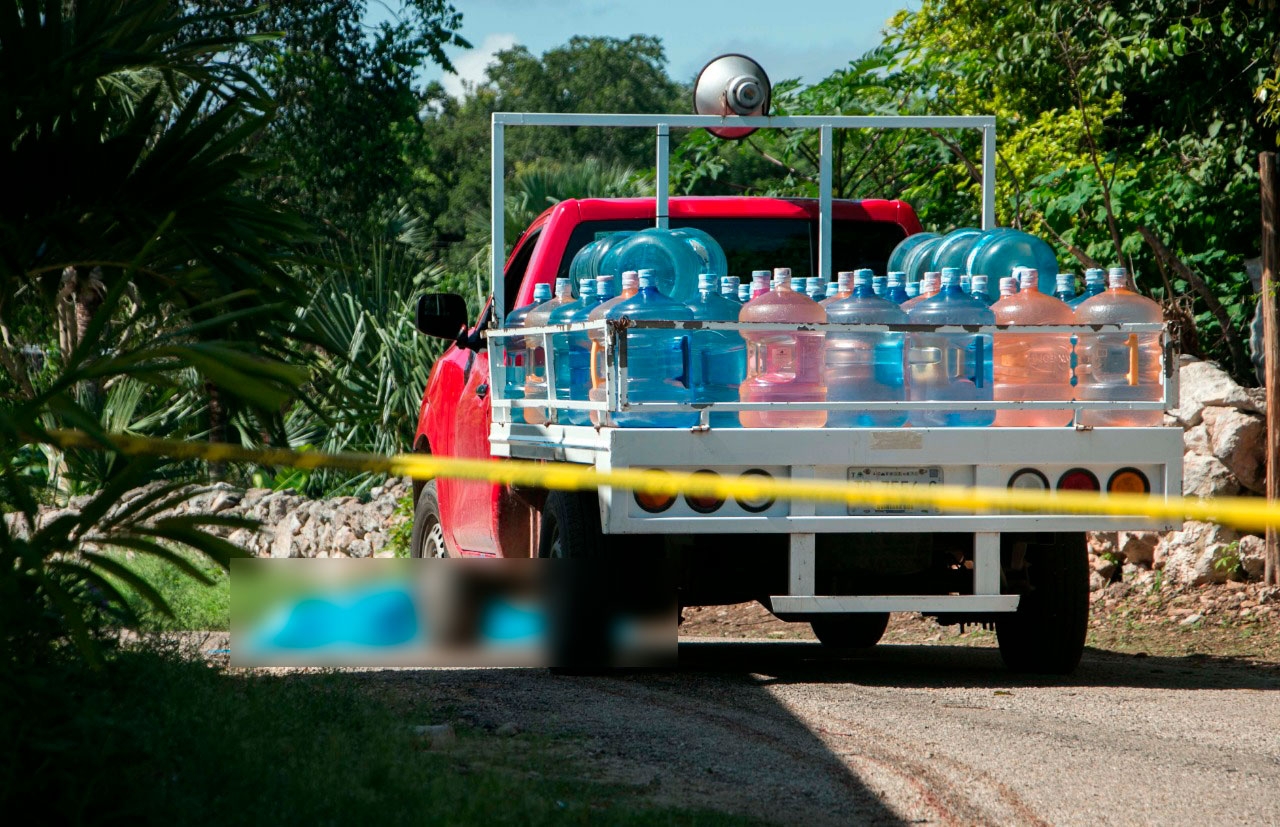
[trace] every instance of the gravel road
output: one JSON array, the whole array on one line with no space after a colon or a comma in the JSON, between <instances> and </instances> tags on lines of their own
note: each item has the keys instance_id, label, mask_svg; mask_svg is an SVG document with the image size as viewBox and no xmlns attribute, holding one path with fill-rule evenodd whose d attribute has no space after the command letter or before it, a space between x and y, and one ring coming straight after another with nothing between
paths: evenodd
<instances>
[{"instance_id":1,"label":"gravel road","mask_svg":"<svg viewBox=\"0 0 1280 827\"><path fill-rule=\"evenodd\" d=\"M681 638L681 671L622 674L606 677L556 677L542 670L401 670L364 673L374 690L424 692L465 721L487 728L513 723L522 731L575 738L598 777L650 789L654 801L726 810L788 824L1280 824L1280 671L1271 665L1250 665L1199 658L1132 657L1091 650L1070 679L1021 678L1004 671L993 648L886 644L860 657L837 657L808 641L735 641Z\"/></svg>"}]
</instances>

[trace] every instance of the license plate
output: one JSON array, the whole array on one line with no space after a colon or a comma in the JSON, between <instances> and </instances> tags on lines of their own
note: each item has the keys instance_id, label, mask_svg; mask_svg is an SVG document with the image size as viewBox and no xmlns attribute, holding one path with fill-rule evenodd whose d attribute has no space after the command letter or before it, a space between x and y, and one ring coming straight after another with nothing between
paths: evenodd
<instances>
[{"instance_id":1,"label":"license plate","mask_svg":"<svg viewBox=\"0 0 1280 827\"><path fill-rule=\"evenodd\" d=\"M848 471L848 480L852 482L870 482L906 485L938 485L942 483L942 469L936 466L926 467L916 467L851 467ZM848 508L848 515L923 515L939 513L936 508L921 506L894 506L872 507L863 505L851 504Z\"/></svg>"}]
</instances>

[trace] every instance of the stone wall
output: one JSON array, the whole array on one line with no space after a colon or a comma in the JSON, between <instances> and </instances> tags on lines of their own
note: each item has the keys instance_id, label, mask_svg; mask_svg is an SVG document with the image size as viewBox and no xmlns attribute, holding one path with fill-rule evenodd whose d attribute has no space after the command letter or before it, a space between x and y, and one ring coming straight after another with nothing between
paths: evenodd
<instances>
[{"instance_id":1,"label":"stone wall","mask_svg":"<svg viewBox=\"0 0 1280 827\"><path fill-rule=\"evenodd\" d=\"M1207 498L1265 493L1265 389L1238 386L1217 364L1183 356L1179 368L1179 408L1166 416L1166 423L1184 427L1183 488L1185 495ZM1127 575L1138 580L1153 579L1157 570L1169 584L1188 586L1224 582L1230 579L1258 579L1264 563L1262 538L1210 523L1188 521L1179 532L1109 532L1090 534L1092 586L1096 590Z\"/></svg>"}]
</instances>

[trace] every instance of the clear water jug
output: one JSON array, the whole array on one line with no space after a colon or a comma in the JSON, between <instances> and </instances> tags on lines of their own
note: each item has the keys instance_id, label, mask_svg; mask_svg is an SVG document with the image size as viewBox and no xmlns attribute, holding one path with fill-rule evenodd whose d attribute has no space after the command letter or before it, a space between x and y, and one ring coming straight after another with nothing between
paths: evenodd
<instances>
[{"instance_id":1,"label":"clear water jug","mask_svg":"<svg viewBox=\"0 0 1280 827\"><path fill-rule=\"evenodd\" d=\"M720 285L720 294L726 298L738 302L739 289L740 285L739 280L732 276L722 276L719 281Z\"/></svg>"},{"instance_id":2,"label":"clear water jug","mask_svg":"<svg viewBox=\"0 0 1280 827\"><path fill-rule=\"evenodd\" d=\"M504 338L503 367L505 372L504 383L504 397L510 399L518 399L524 396L526 344L524 337L516 335ZM533 302L511 311L505 319L504 328L510 330L523 327L527 316L538 306L551 298L551 285L544 282L535 284Z\"/></svg>"},{"instance_id":3,"label":"clear water jug","mask_svg":"<svg viewBox=\"0 0 1280 827\"><path fill-rule=\"evenodd\" d=\"M1158 401L1163 398L1161 333L1079 333L1077 348L1078 363L1076 395L1079 400L1138 401ZM1109 272L1107 290L1084 301L1075 311L1075 322L1082 324L1115 323L1163 323L1160 305L1130 289L1125 268L1112 268ZM1098 426L1157 426L1163 423L1163 411L1085 410L1080 413L1080 424Z\"/></svg>"},{"instance_id":4,"label":"clear water jug","mask_svg":"<svg viewBox=\"0 0 1280 827\"><path fill-rule=\"evenodd\" d=\"M853 291L853 271L842 271L837 274L837 278L835 282L836 290L834 295L825 299L822 303L824 307L830 303L842 300L851 296Z\"/></svg>"},{"instance_id":5,"label":"clear water jug","mask_svg":"<svg viewBox=\"0 0 1280 827\"><path fill-rule=\"evenodd\" d=\"M591 389L587 397L593 401L604 401L606 397L605 390L605 373L606 369L605 348L605 331L601 329L594 329L587 332L591 343L590 363ZM621 281L621 292L616 296L600 303L588 315L589 322L605 318L607 313L616 305L636 295L638 291L638 272L633 270L622 272ZM589 417L592 424L599 425L603 422L603 418L598 411L592 410Z\"/></svg>"},{"instance_id":6,"label":"clear water jug","mask_svg":"<svg viewBox=\"0 0 1280 827\"><path fill-rule=\"evenodd\" d=\"M692 398L689 378L691 351L689 338L684 331L633 328L626 331L627 367L626 391L628 402L690 402ZM656 288L657 274L647 270L640 270L637 293L607 310L606 319L617 319L674 321L693 320L693 310L667 297ZM615 423L622 427L691 427L698 422L699 414L695 411L659 412L624 411L612 414Z\"/></svg>"},{"instance_id":7,"label":"clear water jug","mask_svg":"<svg viewBox=\"0 0 1280 827\"><path fill-rule=\"evenodd\" d=\"M1071 333L1021 333L1010 331L994 335L994 399L1011 401L1061 401L1067 404L1072 398ZM1040 292L1038 274L1032 268L1022 271L1022 289L1017 293L1003 297L991 309L998 325L1072 325L1075 316L1062 300ZM1060 409L1036 410L1002 410L997 412L994 424L998 426L1066 426L1072 422L1073 411L1065 405Z\"/></svg>"},{"instance_id":8,"label":"clear water jug","mask_svg":"<svg viewBox=\"0 0 1280 827\"><path fill-rule=\"evenodd\" d=\"M823 367L824 333L817 331L743 331L747 344L747 378L739 388L742 402L820 402L827 398ZM743 322L766 322L794 324L812 324L826 322L825 309L807 297L792 290L790 271L784 267L776 271L778 288L748 302L742 309L739 318ZM774 410L740 412L742 426L760 428L799 427L820 428L826 421L827 411L792 411L781 406Z\"/></svg>"},{"instance_id":9,"label":"clear water jug","mask_svg":"<svg viewBox=\"0 0 1280 827\"><path fill-rule=\"evenodd\" d=\"M552 338L555 389L557 400L587 401L591 387L590 364L591 342L586 332L556 333ZM579 300L555 308L548 317L548 324L555 325L586 321L591 310L601 303L596 291L596 279L584 278L579 281ZM584 410L559 409L558 420L561 424L584 425L590 423L589 412Z\"/></svg>"},{"instance_id":10,"label":"clear water jug","mask_svg":"<svg viewBox=\"0 0 1280 827\"><path fill-rule=\"evenodd\" d=\"M887 276L872 276L871 287L872 285L873 294L878 297L884 297L887 287Z\"/></svg>"},{"instance_id":11,"label":"clear water jug","mask_svg":"<svg viewBox=\"0 0 1280 827\"><path fill-rule=\"evenodd\" d=\"M994 305L996 299L991 296L989 290L989 281L988 276L981 274L971 276L970 295L977 300L988 306Z\"/></svg>"},{"instance_id":12,"label":"clear water jug","mask_svg":"<svg viewBox=\"0 0 1280 827\"><path fill-rule=\"evenodd\" d=\"M741 334L734 331L703 330L690 332L691 360L691 382L694 402L736 402L739 398L739 387L746 375L746 346ZM705 274L700 277L699 299L689 305L697 321L738 321L743 306L735 300L715 293L715 275ZM740 425L738 411L720 411L712 410L709 421L712 427L736 427Z\"/></svg>"},{"instance_id":13,"label":"clear water jug","mask_svg":"<svg viewBox=\"0 0 1280 827\"><path fill-rule=\"evenodd\" d=\"M1055 278L1055 287L1053 296L1066 304L1073 301L1076 296L1076 284L1075 275L1071 273L1058 273Z\"/></svg>"},{"instance_id":14,"label":"clear water jug","mask_svg":"<svg viewBox=\"0 0 1280 827\"><path fill-rule=\"evenodd\" d=\"M911 401L988 401L993 399L992 344L990 334L966 333L912 332L908 342L908 393ZM957 274L949 270L938 293L916 304L909 312L909 323L937 325L992 325L995 317L989 308L961 291ZM910 411L909 420L913 426L931 427L946 426L983 426L991 424L995 416L992 410L968 411L924 410Z\"/></svg>"},{"instance_id":15,"label":"clear water jug","mask_svg":"<svg viewBox=\"0 0 1280 827\"><path fill-rule=\"evenodd\" d=\"M932 260L928 269L940 271L947 266L959 269L962 273L966 272L968 257L973 247L980 241L984 234L982 230L968 227L956 229L945 235L935 246Z\"/></svg>"},{"instance_id":16,"label":"clear water jug","mask_svg":"<svg viewBox=\"0 0 1280 827\"><path fill-rule=\"evenodd\" d=\"M525 359L526 372L524 396L527 399L547 399L547 389L546 360L542 335L526 336ZM546 326L551 313L558 307L573 302L571 283L568 278L557 278L555 296L551 299L537 306L526 316L524 327L531 328ZM522 408L525 421L531 424L542 424L548 421L549 413L546 408L530 408Z\"/></svg>"},{"instance_id":17,"label":"clear water jug","mask_svg":"<svg viewBox=\"0 0 1280 827\"><path fill-rule=\"evenodd\" d=\"M938 293L941 287L941 273L927 272L918 284L918 291L916 296L912 297L901 306L908 314L915 306Z\"/></svg>"},{"instance_id":18,"label":"clear water jug","mask_svg":"<svg viewBox=\"0 0 1280 827\"><path fill-rule=\"evenodd\" d=\"M886 278L886 293L884 297L895 304L902 305L910 298L905 288L905 274L900 272L889 272Z\"/></svg>"},{"instance_id":19,"label":"clear water jug","mask_svg":"<svg viewBox=\"0 0 1280 827\"><path fill-rule=\"evenodd\" d=\"M738 286L737 294L739 302L744 304L751 299L751 284L747 283L743 283Z\"/></svg>"},{"instance_id":20,"label":"clear water jug","mask_svg":"<svg viewBox=\"0 0 1280 827\"><path fill-rule=\"evenodd\" d=\"M825 356L825 374L828 401L902 401L907 398L904 371L904 334L896 332L827 332ZM895 302L875 295L872 285L863 277L855 281L855 288L851 297L826 306L829 322L859 324L905 324L909 317ZM827 427L897 427L906 423L907 417L903 410L833 410L828 413Z\"/></svg>"},{"instance_id":21,"label":"clear water jug","mask_svg":"<svg viewBox=\"0 0 1280 827\"><path fill-rule=\"evenodd\" d=\"M720 244L706 231L692 227L682 227L671 230L672 233L684 239L703 263L699 271L701 273L710 273L718 277L728 275L728 269L727 258Z\"/></svg>"}]
</instances>

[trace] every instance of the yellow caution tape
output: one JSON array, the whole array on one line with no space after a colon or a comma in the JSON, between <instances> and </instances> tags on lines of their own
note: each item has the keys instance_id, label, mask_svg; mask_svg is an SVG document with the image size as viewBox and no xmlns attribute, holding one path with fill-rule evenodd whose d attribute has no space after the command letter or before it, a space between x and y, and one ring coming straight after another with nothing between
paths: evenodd
<instances>
[{"instance_id":1,"label":"yellow caution tape","mask_svg":"<svg viewBox=\"0 0 1280 827\"><path fill-rule=\"evenodd\" d=\"M1259 498L1227 497L1205 500L1189 497L1069 491L1033 491L949 485L907 486L890 483L784 479L753 475L735 477L662 470L631 469L600 471L586 465L506 459L470 460L422 454L379 455L360 453L329 453L271 448L250 449L223 443L202 443L111 434L111 448L123 454L224 462L242 462L307 469L327 468L410 477L419 480L443 477L547 489L586 490L610 487L646 493L754 500L769 498L877 506L928 506L951 512L978 513L1008 510L1041 514L1072 514L1145 517L1155 519L1208 521L1248 529L1280 528L1280 507ZM63 448L106 449L100 441L81 431L61 430L48 432L52 442Z\"/></svg>"}]
</instances>

